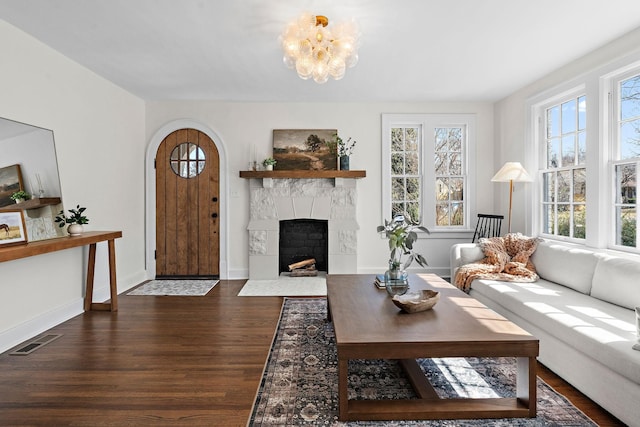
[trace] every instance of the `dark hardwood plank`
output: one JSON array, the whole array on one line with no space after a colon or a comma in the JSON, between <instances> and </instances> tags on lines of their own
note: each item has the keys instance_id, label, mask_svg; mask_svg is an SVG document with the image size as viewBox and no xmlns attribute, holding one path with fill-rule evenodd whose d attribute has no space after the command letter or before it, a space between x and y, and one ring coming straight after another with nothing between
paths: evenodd
<instances>
[{"instance_id":1,"label":"dark hardwood plank","mask_svg":"<svg viewBox=\"0 0 640 427\"><path fill-rule=\"evenodd\" d=\"M119 296L119 312L86 312L48 331L65 335L27 356L10 356L7 352L0 355L0 425L112 426L135 425L246 426L281 310L282 297L236 297L245 281L221 281L206 297L181 297ZM569 399L601 426L621 426L618 421L544 367L539 365L538 373L544 380Z\"/></svg>"}]
</instances>

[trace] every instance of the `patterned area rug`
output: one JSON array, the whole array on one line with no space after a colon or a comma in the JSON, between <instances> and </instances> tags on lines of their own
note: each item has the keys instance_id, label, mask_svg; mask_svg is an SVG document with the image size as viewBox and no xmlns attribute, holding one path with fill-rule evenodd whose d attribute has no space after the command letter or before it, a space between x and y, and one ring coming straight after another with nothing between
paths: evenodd
<instances>
[{"instance_id":1,"label":"patterned area rug","mask_svg":"<svg viewBox=\"0 0 640 427\"><path fill-rule=\"evenodd\" d=\"M143 295L166 296L204 296L220 281L216 280L152 280L127 293L127 295Z\"/></svg>"},{"instance_id":2,"label":"patterned area rug","mask_svg":"<svg viewBox=\"0 0 640 427\"><path fill-rule=\"evenodd\" d=\"M538 415L536 419L520 418L477 420L342 422L338 422L337 358L333 328L326 320L326 298L286 299L278 328L249 423L250 426L454 426L597 426L589 418L538 377ZM515 397L515 358L445 358L441 359L421 359L419 364L441 397ZM410 385L396 362L387 360L356 360L349 363L349 399L386 399L415 397Z\"/></svg>"},{"instance_id":3,"label":"patterned area rug","mask_svg":"<svg viewBox=\"0 0 640 427\"><path fill-rule=\"evenodd\" d=\"M317 277L292 277L285 275L281 275L278 279L272 280L248 280L237 296L324 296L327 294L326 287L326 274L319 273Z\"/></svg>"}]
</instances>

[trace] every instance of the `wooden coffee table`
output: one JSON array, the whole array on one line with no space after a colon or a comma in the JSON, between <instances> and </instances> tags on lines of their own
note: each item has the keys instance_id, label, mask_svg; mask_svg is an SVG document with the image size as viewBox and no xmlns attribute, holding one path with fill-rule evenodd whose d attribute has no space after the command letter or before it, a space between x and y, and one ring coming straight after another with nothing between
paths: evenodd
<instances>
[{"instance_id":1,"label":"wooden coffee table","mask_svg":"<svg viewBox=\"0 0 640 427\"><path fill-rule=\"evenodd\" d=\"M476 418L536 417L536 359L539 347L538 340L522 329L440 278L432 274L410 275L411 290L432 289L441 293L440 300L432 310L410 314L400 311L393 303L385 290L375 288L373 275L337 275L329 274L327 280L329 318L333 321L337 345L339 388L339 417L341 421L352 420L453 419ZM445 399L439 398L417 363L416 358L449 357L517 357L516 398L461 398ZM405 370L418 398L405 400L348 400L348 363L349 359L397 359Z\"/></svg>"}]
</instances>

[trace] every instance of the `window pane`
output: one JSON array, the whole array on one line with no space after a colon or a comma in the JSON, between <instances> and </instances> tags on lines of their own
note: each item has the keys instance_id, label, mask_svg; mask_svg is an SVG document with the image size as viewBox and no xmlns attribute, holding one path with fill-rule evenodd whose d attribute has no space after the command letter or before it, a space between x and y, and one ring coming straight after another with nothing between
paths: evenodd
<instances>
[{"instance_id":1,"label":"window pane","mask_svg":"<svg viewBox=\"0 0 640 427\"><path fill-rule=\"evenodd\" d=\"M586 132L580 132L578 135L578 155L577 164L580 165L584 165L586 162Z\"/></svg>"},{"instance_id":2,"label":"window pane","mask_svg":"<svg viewBox=\"0 0 640 427\"><path fill-rule=\"evenodd\" d=\"M403 151L404 147L404 128L391 128L391 151Z\"/></svg>"},{"instance_id":3,"label":"window pane","mask_svg":"<svg viewBox=\"0 0 640 427\"><path fill-rule=\"evenodd\" d=\"M616 203L627 204L636 204L637 179L636 168L635 164L626 164L624 165L617 165L616 170L617 194Z\"/></svg>"},{"instance_id":4,"label":"window pane","mask_svg":"<svg viewBox=\"0 0 640 427\"><path fill-rule=\"evenodd\" d=\"M568 171L562 171L557 173L558 185L558 189L557 200L560 202L568 202L571 200L570 195L571 173Z\"/></svg>"},{"instance_id":5,"label":"window pane","mask_svg":"<svg viewBox=\"0 0 640 427\"><path fill-rule=\"evenodd\" d=\"M391 175L400 175L404 174L404 155L401 153L392 153L391 156Z\"/></svg>"},{"instance_id":6,"label":"window pane","mask_svg":"<svg viewBox=\"0 0 640 427\"><path fill-rule=\"evenodd\" d=\"M440 178L436 179L436 199L440 201L445 200L449 200L449 179L447 178Z\"/></svg>"},{"instance_id":7,"label":"window pane","mask_svg":"<svg viewBox=\"0 0 640 427\"><path fill-rule=\"evenodd\" d=\"M636 228L637 224L636 219L636 208L628 207L616 207L616 242L618 245L630 247L636 247Z\"/></svg>"},{"instance_id":8,"label":"window pane","mask_svg":"<svg viewBox=\"0 0 640 427\"><path fill-rule=\"evenodd\" d=\"M547 138L558 137L560 134L560 110L558 106L554 106L554 107L547 109Z\"/></svg>"},{"instance_id":9,"label":"window pane","mask_svg":"<svg viewBox=\"0 0 640 427\"><path fill-rule=\"evenodd\" d=\"M586 214L584 205L574 205L573 219L574 223L573 237L576 238L582 238L582 239L586 238Z\"/></svg>"},{"instance_id":10,"label":"window pane","mask_svg":"<svg viewBox=\"0 0 640 427\"><path fill-rule=\"evenodd\" d=\"M462 143L462 128L450 128L449 131L449 151L460 152Z\"/></svg>"},{"instance_id":11,"label":"window pane","mask_svg":"<svg viewBox=\"0 0 640 427\"><path fill-rule=\"evenodd\" d=\"M640 118L632 121L621 123L620 128L620 159L628 159L640 156Z\"/></svg>"},{"instance_id":12,"label":"window pane","mask_svg":"<svg viewBox=\"0 0 640 427\"><path fill-rule=\"evenodd\" d=\"M463 211L464 206L463 203L452 203L452 212L451 225L458 226L459 226L463 225L464 219L464 209Z\"/></svg>"},{"instance_id":13,"label":"window pane","mask_svg":"<svg viewBox=\"0 0 640 427\"><path fill-rule=\"evenodd\" d=\"M405 179L403 178L392 178L392 201L404 201L405 197L404 196L405 192L404 191L405 185L404 187Z\"/></svg>"},{"instance_id":14,"label":"window pane","mask_svg":"<svg viewBox=\"0 0 640 427\"><path fill-rule=\"evenodd\" d=\"M573 201L575 202L584 203L586 200L586 169L575 169L573 172L574 177L573 180Z\"/></svg>"},{"instance_id":15,"label":"window pane","mask_svg":"<svg viewBox=\"0 0 640 427\"><path fill-rule=\"evenodd\" d=\"M449 158L449 173L452 175L462 175L462 159L460 153L450 153Z\"/></svg>"},{"instance_id":16,"label":"window pane","mask_svg":"<svg viewBox=\"0 0 640 427\"><path fill-rule=\"evenodd\" d=\"M463 201L463 190L464 180L460 178L450 178L449 182L450 184L450 200L456 200Z\"/></svg>"},{"instance_id":17,"label":"window pane","mask_svg":"<svg viewBox=\"0 0 640 427\"><path fill-rule=\"evenodd\" d=\"M447 128L436 128L434 133L435 139L435 152L448 151L449 149L449 140L447 136Z\"/></svg>"},{"instance_id":18,"label":"window pane","mask_svg":"<svg viewBox=\"0 0 640 427\"><path fill-rule=\"evenodd\" d=\"M410 202L406 204L406 208L405 215L411 223L415 224L419 224L421 222L420 213L420 206L419 202Z\"/></svg>"},{"instance_id":19,"label":"window pane","mask_svg":"<svg viewBox=\"0 0 640 427\"><path fill-rule=\"evenodd\" d=\"M582 96L578 98L578 129L581 130L585 130L586 128L586 100L585 96Z\"/></svg>"},{"instance_id":20,"label":"window pane","mask_svg":"<svg viewBox=\"0 0 640 427\"><path fill-rule=\"evenodd\" d=\"M569 135L563 136L562 141L562 166L571 166L575 164L575 137L574 133Z\"/></svg>"},{"instance_id":21,"label":"window pane","mask_svg":"<svg viewBox=\"0 0 640 427\"><path fill-rule=\"evenodd\" d=\"M445 202L440 204L440 202L436 204L436 226L450 226L449 215L449 204Z\"/></svg>"},{"instance_id":22,"label":"window pane","mask_svg":"<svg viewBox=\"0 0 640 427\"><path fill-rule=\"evenodd\" d=\"M544 202L555 202L555 173L553 172L543 173L543 198Z\"/></svg>"},{"instance_id":23,"label":"window pane","mask_svg":"<svg viewBox=\"0 0 640 427\"><path fill-rule=\"evenodd\" d=\"M436 152L434 155L434 163L436 177L437 176L447 175L447 164L446 160L447 156L445 153L440 152Z\"/></svg>"},{"instance_id":24,"label":"window pane","mask_svg":"<svg viewBox=\"0 0 640 427\"><path fill-rule=\"evenodd\" d=\"M420 200L420 180L417 178L406 178L406 196L407 200Z\"/></svg>"},{"instance_id":25,"label":"window pane","mask_svg":"<svg viewBox=\"0 0 640 427\"><path fill-rule=\"evenodd\" d=\"M640 75L639 75L624 81L620 83L620 119L624 121L634 117L640 116Z\"/></svg>"},{"instance_id":26,"label":"window pane","mask_svg":"<svg viewBox=\"0 0 640 427\"><path fill-rule=\"evenodd\" d=\"M543 207L543 233L554 234L555 214L554 205L550 204L544 204Z\"/></svg>"},{"instance_id":27,"label":"window pane","mask_svg":"<svg viewBox=\"0 0 640 427\"><path fill-rule=\"evenodd\" d=\"M557 234L561 236L570 236L570 205L564 204L558 204L558 229Z\"/></svg>"},{"instance_id":28,"label":"window pane","mask_svg":"<svg viewBox=\"0 0 640 427\"><path fill-rule=\"evenodd\" d=\"M405 150L410 151L417 151L418 149L418 129L416 128L407 128L406 131Z\"/></svg>"},{"instance_id":29,"label":"window pane","mask_svg":"<svg viewBox=\"0 0 640 427\"><path fill-rule=\"evenodd\" d=\"M418 153L414 151L410 152L407 152L405 157L406 161L405 168L405 174L410 175L418 175L419 171L419 164Z\"/></svg>"},{"instance_id":30,"label":"window pane","mask_svg":"<svg viewBox=\"0 0 640 427\"><path fill-rule=\"evenodd\" d=\"M559 162L560 152L560 138L554 138L549 141L548 146L548 150L547 157L548 161L547 168L555 168L560 166Z\"/></svg>"},{"instance_id":31,"label":"window pane","mask_svg":"<svg viewBox=\"0 0 640 427\"><path fill-rule=\"evenodd\" d=\"M576 99L569 101L562 104L562 116L561 133L564 134L571 133L576 131L576 118L577 120L576 111Z\"/></svg>"},{"instance_id":32,"label":"window pane","mask_svg":"<svg viewBox=\"0 0 640 427\"><path fill-rule=\"evenodd\" d=\"M405 211L404 207L404 203L392 203L392 209L391 218L394 218L399 215L403 215Z\"/></svg>"}]
</instances>

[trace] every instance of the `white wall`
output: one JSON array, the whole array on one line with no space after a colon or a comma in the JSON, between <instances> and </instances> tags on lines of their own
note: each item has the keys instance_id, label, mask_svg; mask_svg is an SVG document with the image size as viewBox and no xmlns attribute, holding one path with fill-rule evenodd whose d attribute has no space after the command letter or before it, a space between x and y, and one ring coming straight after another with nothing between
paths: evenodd
<instances>
[{"instance_id":1,"label":"white wall","mask_svg":"<svg viewBox=\"0 0 640 427\"><path fill-rule=\"evenodd\" d=\"M123 238L116 241L118 287L121 292L145 279L144 262L144 195L145 105L143 101L75 63L0 19L0 50L3 56L0 72L0 117L6 118L53 130L55 138L63 202L67 208L80 204L87 207L86 215L90 218L89 230L123 230ZM0 352L5 350L69 317L82 312L86 250L79 248L19 260L0 263ZM98 247L96 276L97 300L108 298L108 278L106 264L106 244Z\"/></svg>"},{"instance_id":2,"label":"white wall","mask_svg":"<svg viewBox=\"0 0 640 427\"><path fill-rule=\"evenodd\" d=\"M351 137L357 140L357 147L350 161L350 169L365 169L368 177L357 181L359 195L357 212L360 229L358 237L358 271L362 273L385 272L388 258L387 241L380 238L376 231L383 219L381 204L381 113L477 113L477 152L478 171L476 177L471 177L472 184L477 186L478 211L492 212L493 187L488 183L494 172L493 157L493 105L488 103L255 103L168 101L147 103L147 137L148 141L166 124L178 119L188 118L201 123L216 132L221 138L228 156L229 186L229 200L225 200L229 215L229 278L248 278L248 196L249 181L239 177L239 171L247 169L250 158L250 147L255 144L259 160L271 154L273 129L307 129L316 128L337 129L342 137ZM433 271L448 275L449 247L454 241L469 240L469 236L458 235L456 239L429 238L419 242L419 251L424 254Z\"/></svg>"},{"instance_id":3,"label":"white wall","mask_svg":"<svg viewBox=\"0 0 640 427\"><path fill-rule=\"evenodd\" d=\"M533 177L536 171L528 168L525 161L527 152L533 150L528 124L530 112L527 106L531 100L544 92L559 87L567 90L572 86L566 82L581 82L586 84L588 93L598 98L599 74L595 71L605 69L619 58L638 53L640 44L640 29L636 29L626 35L555 71L523 88L495 104L495 165L501 165L507 161L521 161ZM518 231L528 234L536 233L532 230L532 219L530 214L535 185L531 184L514 184L512 232ZM505 210L508 205L508 184L495 182L496 206ZM595 174L596 180L587 181L587 191L595 191L600 184ZM592 123L598 120L597 115L590 115L587 120ZM586 221L597 221L594 215ZM587 138L597 138L601 135L591 135ZM507 188L498 190L497 185ZM596 229L588 224L588 229ZM592 241L592 246L598 243Z\"/></svg>"}]
</instances>

